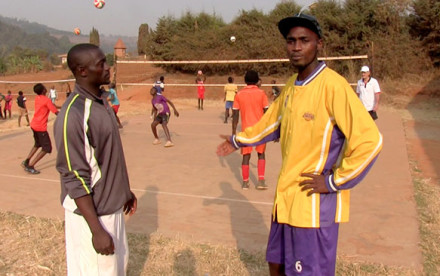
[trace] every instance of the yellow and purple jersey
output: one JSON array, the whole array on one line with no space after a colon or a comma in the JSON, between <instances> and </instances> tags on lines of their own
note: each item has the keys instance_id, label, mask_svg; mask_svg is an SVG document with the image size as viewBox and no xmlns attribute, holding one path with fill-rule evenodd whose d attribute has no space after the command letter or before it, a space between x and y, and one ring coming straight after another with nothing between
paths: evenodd
<instances>
[{"instance_id":1,"label":"yellow and purple jersey","mask_svg":"<svg viewBox=\"0 0 440 276\"><path fill-rule=\"evenodd\" d=\"M374 163L382 147L382 137L377 127L351 87L344 78L329 68L323 62L300 84L296 83L297 75L291 77L279 96L268 109L259 122L232 137L231 142L236 148L256 145L279 139L282 152L282 165L278 180L272 216L280 223L284 223L297 227L317 227L348 221L350 189L361 181ZM326 185L330 193L307 196L307 191L301 191L300 182L307 179L301 176L302 172L325 176Z\"/></svg>"}]
</instances>

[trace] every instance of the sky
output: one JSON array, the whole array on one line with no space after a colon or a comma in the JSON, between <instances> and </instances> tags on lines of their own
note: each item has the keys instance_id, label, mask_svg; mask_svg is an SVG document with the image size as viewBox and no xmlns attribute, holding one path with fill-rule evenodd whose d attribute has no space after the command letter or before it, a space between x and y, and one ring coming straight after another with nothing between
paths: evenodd
<instances>
[{"instance_id":1,"label":"sky","mask_svg":"<svg viewBox=\"0 0 440 276\"><path fill-rule=\"evenodd\" d=\"M21 19L46 25L53 28L66 31L72 31L78 26L83 34L88 34L93 26L100 34L111 35L137 36L140 24L146 23L154 29L159 18L163 16L172 16L179 18L188 11L196 14L204 12L221 16L227 24L243 10L250 10L255 8L266 13L272 10L279 1L275 0L107 0L103 9L94 8L93 0L28 0L24 1L10 0L0 0L0 14L6 17ZM315 0L294 0L297 5L302 6L311 4Z\"/></svg>"}]
</instances>

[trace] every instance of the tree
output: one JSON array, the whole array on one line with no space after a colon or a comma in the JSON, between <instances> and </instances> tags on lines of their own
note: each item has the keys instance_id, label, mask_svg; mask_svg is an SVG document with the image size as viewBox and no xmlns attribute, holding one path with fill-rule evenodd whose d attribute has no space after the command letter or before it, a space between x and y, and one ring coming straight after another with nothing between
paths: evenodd
<instances>
[{"instance_id":1,"label":"tree","mask_svg":"<svg viewBox=\"0 0 440 276\"><path fill-rule=\"evenodd\" d=\"M109 66L113 66L115 62L115 57L113 53L110 53L106 54L106 61Z\"/></svg>"},{"instance_id":2,"label":"tree","mask_svg":"<svg viewBox=\"0 0 440 276\"><path fill-rule=\"evenodd\" d=\"M413 10L408 20L411 28L411 34L415 37L420 40L427 51L432 63L436 68L440 67L440 2L437 0L415 0L411 6Z\"/></svg>"},{"instance_id":3,"label":"tree","mask_svg":"<svg viewBox=\"0 0 440 276\"><path fill-rule=\"evenodd\" d=\"M149 39L150 30L148 24L141 24L139 28L138 39L137 46L138 54L141 55L145 55L147 52L148 43Z\"/></svg>"},{"instance_id":4,"label":"tree","mask_svg":"<svg viewBox=\"0 0 440 276\"><path fill-rule=\"evenodd\" d=\"M4 74L7 70L7 66L6 61L2 58L0 58L0 74Z\"/></svg>"},{"instance_id":5,"label":"tree","mask_svg":"<svg viewBox=\"0 0 440 276\"><path fill-rule=\"evenodd\" d=\"M90 43L95 45L99 47L100 45L100 41L99 34L98 30L93 27L90 33L89 38Z\"/></svg>"}]
</instances>

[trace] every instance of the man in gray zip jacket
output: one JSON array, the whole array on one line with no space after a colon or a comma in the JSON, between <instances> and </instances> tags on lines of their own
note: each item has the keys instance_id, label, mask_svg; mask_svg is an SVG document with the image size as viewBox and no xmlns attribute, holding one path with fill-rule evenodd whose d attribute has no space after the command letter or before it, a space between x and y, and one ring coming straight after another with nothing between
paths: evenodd
<instances>
[{"instance_id":1,"label":"man in gray zip jacket","mask_svg":"<svg viewBox=\"0 0 440 276\"><path fill-rule=\"evenodd\" d=\"M70 49L67 59L68 65L76 80L74 91L64 104L55 122L54 129L55 140L58 153L56 166L61 178L61 202L65 210L66 251L68 275L125 275L128 261L128 248L123 214L134 214L137 207L137 199L130 189L128 175L118 127L114 112L107 102L107 93L99 88L102 85L110 83L110 69L100 48L91 44L78 44Z\"/></svg>"}]
</instances>

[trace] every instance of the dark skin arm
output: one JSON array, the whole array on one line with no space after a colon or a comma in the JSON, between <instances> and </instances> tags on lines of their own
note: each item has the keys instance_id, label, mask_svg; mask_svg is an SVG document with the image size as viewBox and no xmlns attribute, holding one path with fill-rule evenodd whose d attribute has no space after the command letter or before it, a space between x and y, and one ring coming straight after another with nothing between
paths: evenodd
<instances>
[{"instance_id":1,"label":"dark skin arm","mask_svg":"<svg viewBox=\"0 0 440 276\"><path fill-rule=\"evenodd\" d=\"M230 140L231 136L225 135L220 135L220 138L224 140L222 143L217 146L217 150L216 152L218 156L226 156L232 153L237 150L231 145Z\"/></svg>"},{"instance_id":2,"label":"dark skin arm","mask_svg":"<svg viewBox=\"0 0 440 276\"><path fill-rule=\"evenodd\" d=\"M171 101L167 99L168 100L166 100L169 105L173 108L174 113L176 117L179 117L179 113L172 102Z\"/></svg>"},{"instance_id":3,"label":"dark skin arm","mask_svg":"<svg viewBox=\"0 0 440 276\"><path fill-rule=\"evenodd\" d=\"M133 192L131 192L132 196L132 198L130 199L124 204L123 211L125 215L132 215L136 212L137 208L137 199Z\"/></svg>"},{"instance_id":4,"label":"dark skin arm","mask_svg":"<svg viewBox=\"0 0 440 276\"><path fill-rule=\"evenodd\" d=\"M98 218L93 202L91 195L88 195L75 199L75 202L88 225L92 234L92 243L95 250L98 254L106 255L110 255L114 254L114 245L112 237L108 233L102 226Z\"/></svg>"},{"instance_id":5,"label":"dark skin arm","mask_svg":"<svg viewBox=\"0 0 440 276\"><path fill-rule=\"evenodd\" d=\"M299 186L302 187L301 191L305 191L309 190L307 194L308 197L314 193L320 194L321 193L329 193L329 191L326 186L325 181L325 176L323 175L318 175L307 173L302 173L301 176L304 177L309 177L310 179L305 180L301 182L300 182Z\"/></svg>"},{"instance_id":6,"label":"dark skin arm","mask_svg":"<svg viewBox=\"0 0 440 276\"><path fill-rule=\"evenodd\" d=\"M110 102L114 100L114 95L112 94L110 94L110 98L109 96L108 100Z\"/></svg>"},{"instance_id":7,"label":"dark skin arm","mask_svg":"<svg viewBox=\"0 0 440 276\"><path fill-rule=\"evenodd\" d=\"M239 119L239 110L233 110L232 113L232 119L233 117L232 124L232 134L235 135L236 133L236 131Z\"/></svg>"},{"instance_id":8,"label":"dark skin arm","mask_svg":"<svg viewBox=\"0 0 440 276\"><path fill-rule=\"evenodd\" d=\"M157 116L157 109L153 106L152 110L151 111L151 117L154 118Z\"/></svg>"},{"instance_id":9,"label":"dark skin arm","mask_svg":"<svg viewBox=\"0 0 440 276\"><path fill-rule=\"evenodd\" d=\"M106 255L110 255L114 254L114 245L113 240L109 233L103 228L98 218L91 195L87 195L82 197L75 199L75 201L80 211L87 223L89 227L92 234L92 243L95 250L98 254ZM137 198L132 192L132 198L125 203L123 207L123 210L125 214L133 215L137 209Z\"/></svg>"}]
</instances>

